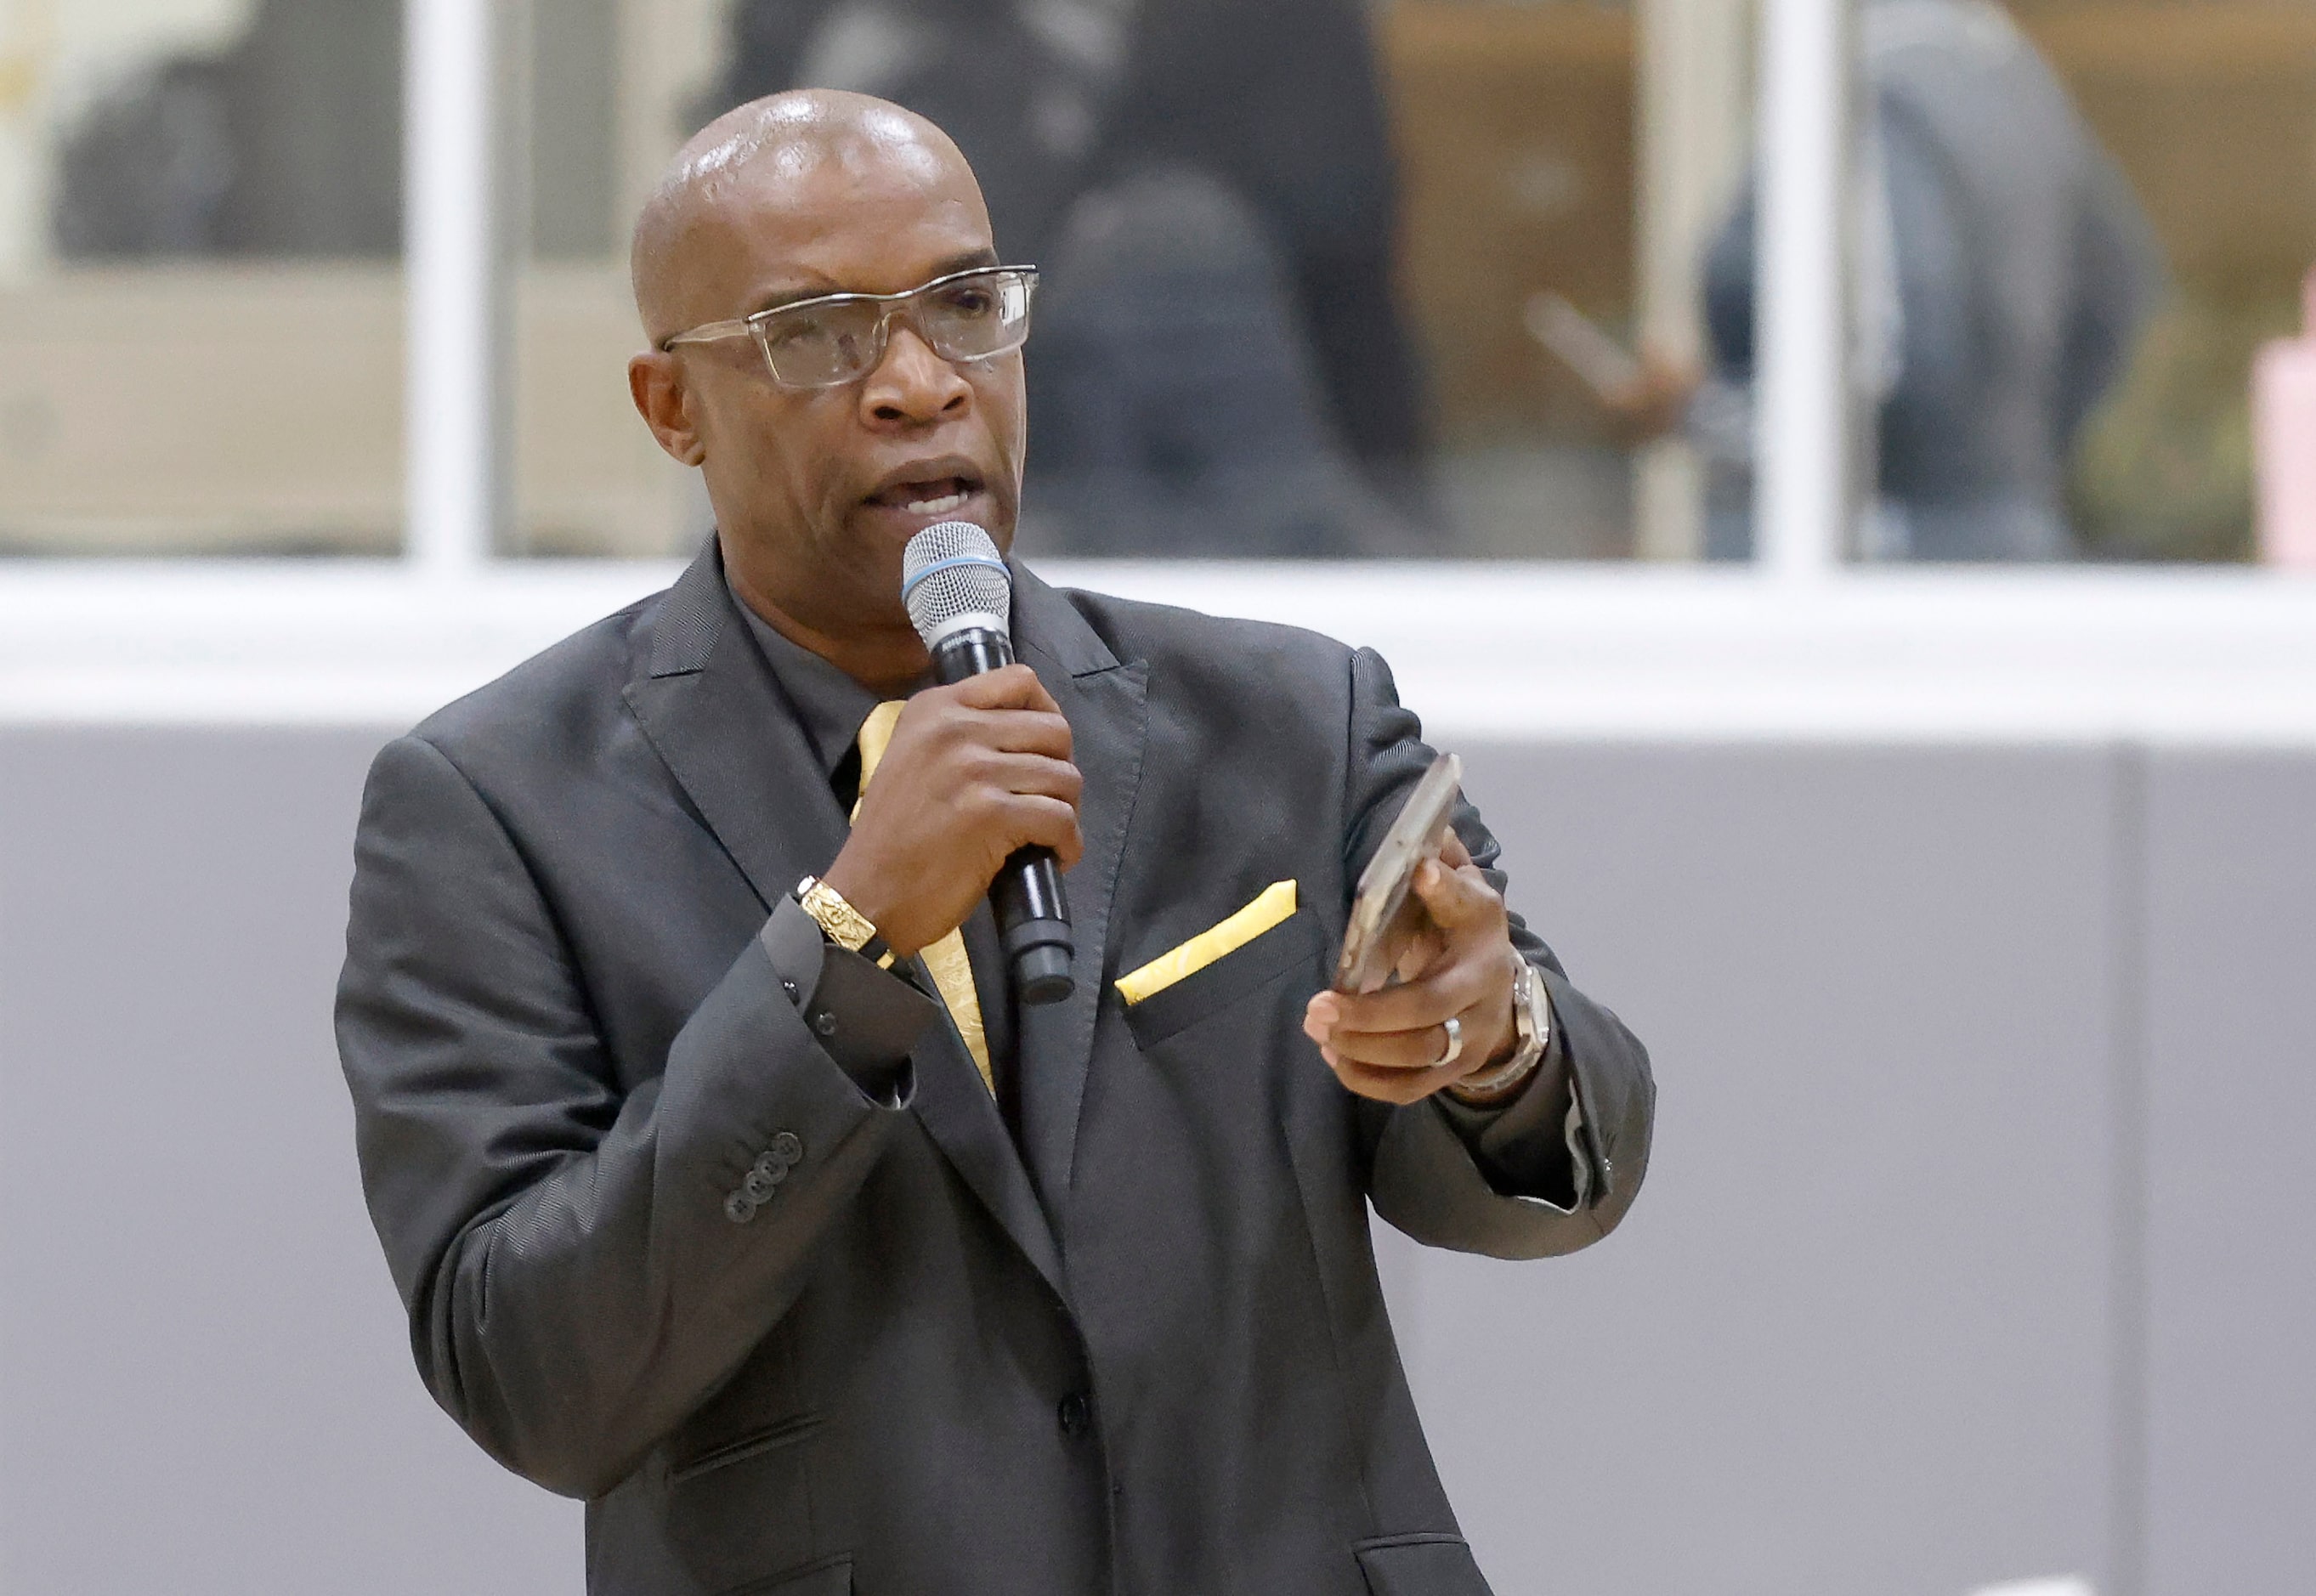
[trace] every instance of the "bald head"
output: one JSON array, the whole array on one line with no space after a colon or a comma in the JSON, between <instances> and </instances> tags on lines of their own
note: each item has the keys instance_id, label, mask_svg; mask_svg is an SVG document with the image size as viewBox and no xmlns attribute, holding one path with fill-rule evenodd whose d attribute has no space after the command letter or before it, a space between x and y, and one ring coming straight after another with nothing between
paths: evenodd
<instances>
[{"instance_id":1,"label":"bald head","mask_svg":"<svg viewBox=\"0 0 2316 1596\"><path fill-rule=\"evenodd\" d=\"M732 588L760 616L879 691L913 682L927 662L900 596L902 557L908 539L938 519L970 519L1006 548L1018 515L1027 427L1026 374L1019 343L988 356L956 358L939 352L915 291L936 281L1000 264L983 195L958 147L928 120L866 95L812 90L761 99L721 117L686 144L642 210L633 242L634 292L651 345L628 361L630 396L662 449L702 473ZM753 339L722 335L662 348L671 335L839 292L904 300L878 323L872 364L842 383L784 383Z\"/></svg>"},{"instance_id":2,"label":"bald head","mask_svg":"<svg viewBox=\"0 0 2316 1596\"><path fill-rule=\"evenodd\" d=\"M631 273L639 315L653 343L702 322L732 317L750 308L717 300L730 291L729 261L752 222L805 221L849 192L867 202L890 192L949 193L975 210L984 231L987 213L971 170L951 139L930 120L886 101L842 91L802 90L769 96L735 108L699 131L675 156L643 208L632 236Z\"/></svg>"}]
</instances>

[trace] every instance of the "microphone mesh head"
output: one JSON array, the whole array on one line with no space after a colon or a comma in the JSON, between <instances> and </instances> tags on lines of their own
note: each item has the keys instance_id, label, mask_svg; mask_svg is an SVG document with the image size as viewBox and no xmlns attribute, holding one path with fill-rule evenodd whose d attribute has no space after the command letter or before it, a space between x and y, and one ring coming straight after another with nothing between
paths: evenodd
<instances>
[{"instance_id":1,"label":"microphone mesh head","mask_svg":"<svg viewBox=\"0 0 2316 1596\"><path fill-rule=\"evenodd\" d=\"M915 629L930 647L967 617L1010 637L1011 577L993 541L984 530L969 522L948 522L927 527L911 539L904 551L903 595Z\"/></svg>"}]
</instances>

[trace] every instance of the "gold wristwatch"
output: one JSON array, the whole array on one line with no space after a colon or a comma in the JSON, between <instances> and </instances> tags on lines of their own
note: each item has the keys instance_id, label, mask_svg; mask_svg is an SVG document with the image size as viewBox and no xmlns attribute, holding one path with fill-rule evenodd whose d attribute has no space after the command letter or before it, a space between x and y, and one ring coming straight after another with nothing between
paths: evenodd
<instances>
[{"instance_id":1,"label":"gold wristwatch","mask_svg":"<svg viewBox=\"0 0 2316 1596\"><path fill-rule=\"evenodd\" d=\"M815 877L807 875L798 884L794 894L800 906L818 923L826 938L837 946L868 958L881 967L889 967L895 958L871 922L851 905L841 894Z\"/></svg>"}]
</instances>

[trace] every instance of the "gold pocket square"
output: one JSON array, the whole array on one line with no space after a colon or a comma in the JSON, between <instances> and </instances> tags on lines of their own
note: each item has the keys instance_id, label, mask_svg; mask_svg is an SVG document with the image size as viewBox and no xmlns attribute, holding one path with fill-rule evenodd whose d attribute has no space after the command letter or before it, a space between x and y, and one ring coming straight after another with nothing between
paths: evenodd
<instances>
[{"instance_id":1,"label":"gold pocket square","mask_svg":"<svg viewBox=\"0 0 2316 1596\"><path fill-rule=\"evenodd\" d=\"M1114 983L1127 1006L1136 1004L1225 957L1291 917L1297 909L1296 882L1291 879L1274 884L1243 909Z\"/></svg>"}]
</instances>

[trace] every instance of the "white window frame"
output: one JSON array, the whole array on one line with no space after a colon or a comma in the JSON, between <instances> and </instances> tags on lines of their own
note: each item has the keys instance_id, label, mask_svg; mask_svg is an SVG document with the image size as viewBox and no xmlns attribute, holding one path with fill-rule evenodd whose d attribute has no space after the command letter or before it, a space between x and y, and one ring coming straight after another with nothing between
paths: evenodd
<instances>
[{"instance_id":1,"label":"white window frame","mask_svg":"<svg viewBox=\"0 0 2316 1596\"><path fill-rule=\"evenodd\" d=\"M1928 569L1856 565L1842 557L1857 507L1846 352L1844 209L1851 0L1761 0L1764 210L1759 559L1749 566L1451 563L1324 566L1144 562L1052 564L1047 574L1074 584L1313 626L1384 650L1439 737L2143 741L2316 745L2316 581L2257 569ZM238 559L24 561L0 565L0 723L303 723L399 727L590 620L666 584L677 568L667 561L540 562L494 557L504 504L506 240L497 236L495 95L506 10L489 0L407 0L407 535L401 560L310 563Z\"/></svg>"}]
</instances>

